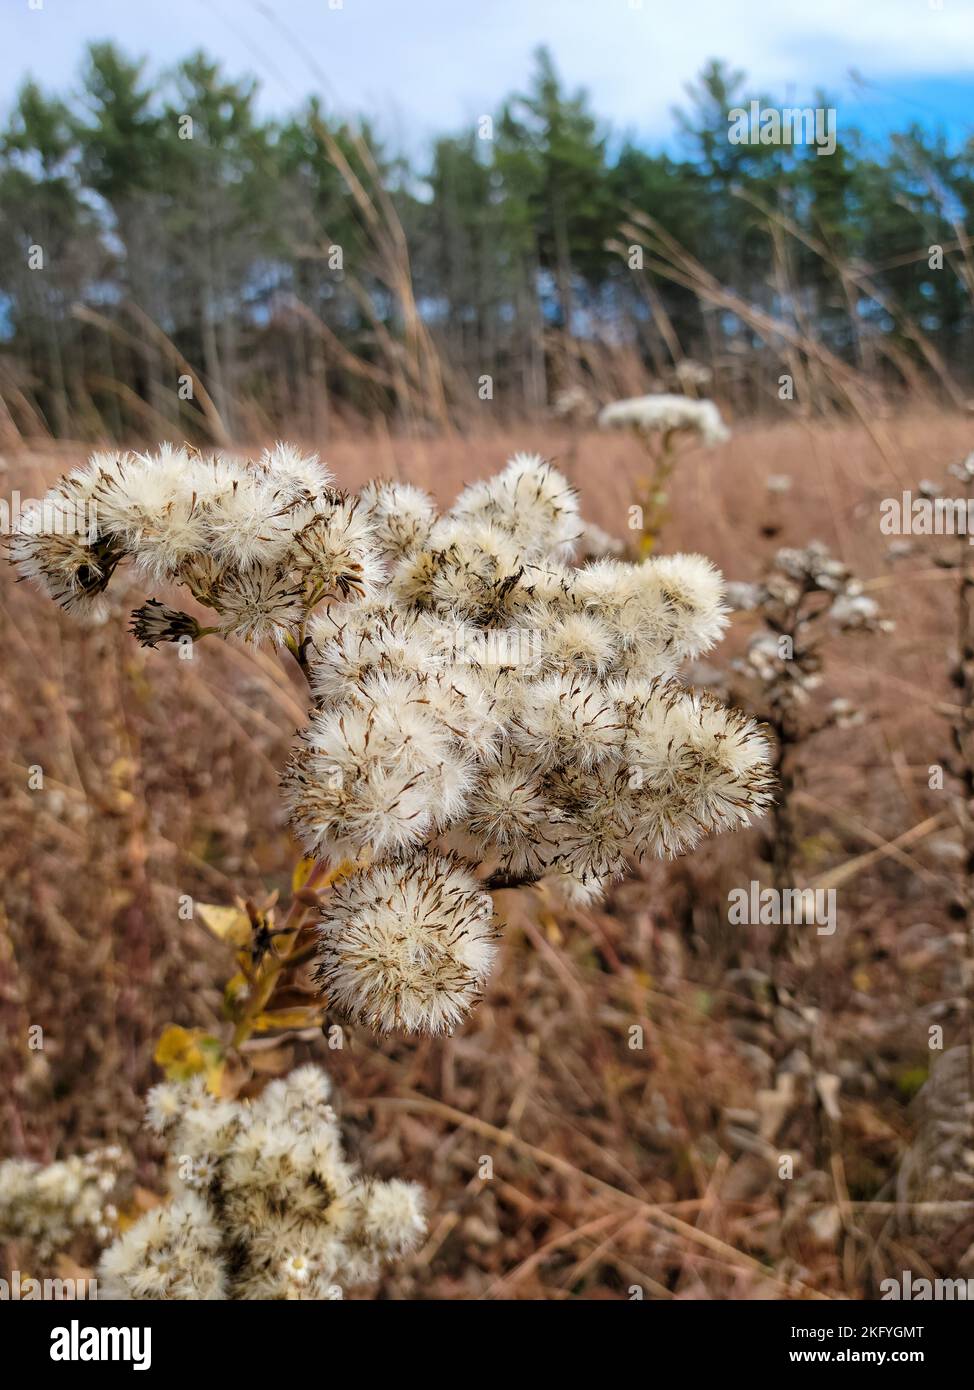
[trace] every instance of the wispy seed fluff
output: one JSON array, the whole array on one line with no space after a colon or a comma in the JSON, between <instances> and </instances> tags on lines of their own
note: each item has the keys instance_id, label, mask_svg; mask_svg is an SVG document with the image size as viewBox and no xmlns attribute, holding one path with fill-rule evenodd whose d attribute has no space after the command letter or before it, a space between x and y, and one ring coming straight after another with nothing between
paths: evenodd
<instances>
[{"instance_id":1,"label":"wispy seed fluff","mask_svg":"<svg viewBox=\"0 0 974 1390\"><path fill-rule=\"evenodd\" d=\"M361 1018L379 1030L452 1031L479 995L495 955L492 901L466 867L455 859L428 852L405 860L382 863L340 882L335 890L323 928L317 978L338 1006Z\"/></svg>"},{"instance_id":2,"label":"wispy seed fluff","mask_svg":"<svg viewBox=\"0 0 974 1390\"><path fill-rule=\"evenodd\" d=\"M302 638L304 623L322 600L345 599L369 593L382 577L381 555L371 541L372 524L358 500L333 489L331 475L314 457L282 444L253 460L219 454L208 458L195 451L164 446L155 454L96 453L88 465L63 479L21 522L11 541L12 558L24 576L41 585L60 606L80 613L101 614L103 595L120 563L131 561L148 584L181 584L214 615L212 629L253 642ZM145 610L137 610L132 630L140 637ZM149 624L154 640L176 640Z\"/></svg>"},{"instance_id":3,"label":"wispy seed fluff","mask_svg":"<svg viewBox=\"0 0 974 1390\"><path fill-rule=\"evenodd\" d=\"M680 688L679 669L717 643L727 622L723 580L703 555L670 555L633 564L614 557L572 563L592 550L574 490L549 462L518 454L498 476L471 484L442 515L420 489L396 482L374 482L355 498L339 492L315 457L282 445L253 461L165 448L154 456L100 455L53 490L46 510L15 538L14 557L23 572L68 608L96 607L117 566L129 558L152 581L180 583L213 615L200 619L152 599L133 616L133 632L146 645L214 632L283 643L300 658L315 704L282 779L291 821L310 852L347 874L324 907L318 977L335 1004L373 1027L439 1032L456 1026L484 986L495 947L488 889L541 882L573 904L592 903L642 856L680 854L708 834L745 825L770 805L772 781L764 736L744 715ZM709 403L653 396L634 413L650 428L714 430ZM88 529L64 536L53 524L65 513L83 512Z\"/></svg>"},{"instance_id":4,"label":"wispy seed fluff","mask_svg":"<svg viewBox=\"0 0 974 1390\"><path fill-rule=\"evenodd\" d=\"M200 1078L188 1083L163 1083L148 1094L148 1124L166 1140L170 1158L171 1200L143 1216L104 1252L99 1268L99 1296L107 1300L323 1300L341 1298L345 1288L373 1281L384 1264L415 1248L425 1231L422 1190L413 1183L362 1178L344 1156L337 1120L328 1102L330 1087L326 1074L309 1064L270 1084L256 1100L235 1102L213 1098Z\"/></svg>"},{"instance_id":5,"label":"wispy seed fluff","mask_svg":"<svg viewBox=\"0 0 974 1390\"><path fill-rule=\"evenodd\" d=\"M454 1028L482 990L496 948L488 888L542 882L573 904L593 903L634 862L648 855L674 855L693 847L703 835L744 825L770 803L772 782L765 740L752 720L679 686L678 667L713 647L727 624L722 578L707 559L678 554L632 564L611 558L572 566L571 543L584 532L574 491L547 462L520 455L498 477L469 486L445 515L398 484L375 485L362 497L391 573L381 595L324 608L309 625L308 665L317 706L294 751L283 779L292 819L310 851L347 870L323 909L317 979L334 1005L373 1028L437 1032Z\"/></svg>"}]
</instances>

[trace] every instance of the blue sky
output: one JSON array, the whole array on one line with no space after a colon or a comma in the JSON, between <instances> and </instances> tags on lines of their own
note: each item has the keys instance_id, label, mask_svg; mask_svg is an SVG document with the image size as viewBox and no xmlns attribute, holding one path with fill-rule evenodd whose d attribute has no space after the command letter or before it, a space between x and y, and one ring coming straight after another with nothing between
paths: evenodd
<instances>
[{"instance_id":1,"label":"blue sky","mask_svg":"<svg viewBox=\"0 0 974 1390\"><path fill-rule=\"evenodd\" d=\"M404 149L419 149L433 132L447 130L495 109L500 97L527 80L533 47L546 42L568 84L588 87L596 112L649 147L673 146L672 107L709 57L722 57L749 73L748 96L767 92L785 104L806 104L820 87L836 100L839 129L856 123L877 138L914 120L962 140L974 127L974 0L913 0L782 0L761 4L714 0L378 0L0 0L0 103L5 109L21 79L29 72L47 88L63 91L75 83L84 44L108 36L162 68L198 46L224 61L230 73L252 72L261 79L264 111L286 112L308 91L319 90L333 109L378 115L381 130Z\"/></svg>"}]
</instances>

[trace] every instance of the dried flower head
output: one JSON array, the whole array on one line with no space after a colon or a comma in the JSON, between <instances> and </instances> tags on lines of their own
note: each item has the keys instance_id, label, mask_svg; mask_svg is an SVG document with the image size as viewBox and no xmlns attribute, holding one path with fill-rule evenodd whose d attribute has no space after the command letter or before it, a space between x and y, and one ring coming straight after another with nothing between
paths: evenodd
<instances>
[{"instance_id":1,"label":"dried flower head","mask_svg":"<svg viewBox=\"0 0 974 1390\"><path fill-rule=\"evenodd\" d=\"M112 1146L44 1165L23 1159L11 1159L0 1162L0 1241L25 1240L43 1261L67 1247L77 1235L89 1235L102 1242L109 1237L116 1213L111 1201L122 1162L121 1149Z\"/></svg>"},{"instance_id":2,"label":"dried flower head","mask_svg":"<svg viewBox=\"0 0 974 1390\"><path fill-rule=\"evenodd\" d=\"M335 1004L374 1027L444 1032L459 1022L483 987L496 948L489 887L541 882L573 904L591 903L645 854L680 854L706 834L745 824L766 809L772 796L766 745L756 726L735 711L681 689L678 671L717 643L728 621L722 578L701 555L669 555L634 564L613 557L575 563L575 548L586 549L576 492L548 461L519 453L498 476L470 484L442 516L419 489L390 481L370 484L357 499L338 492L317 459L282 445L254 461L164 448L156 456L102 455L61 485L57 500L96 499L97 524L64 556L57 537L41 529L23 538L17 563L57 595L97 595L121 559L130 558L148 575L181 583L212 613L207 626L153 599L136 612L133 630L145 644L214 632L282 643L298 658L316 704L284 770L284 794L293 824L310 852L345 875L324 905L318 978ZM722 428L713 403L654 396L612 408L611 419L634 418L653 431L692 430L714 440ZM778 586L849 586L826 556L794 553L778 571Z\"/></svg>"},{"instance_id":3,"label":"dried flower head","mask_svg":"<svg viewBox=\"0 0 974 1390\"><path fill-rule=\"evenodd\" d=\"M552 415L556 418L577 426L589 423L595 419L598 409L597 404L592 395L584 386L574 384L558 391L552 405Z\"/></svg>"},{"instance_id":4,"label":"dried flower head","mask_svg":"<svg viewBox=\"0 0 974 1390\"><path fill-rule=\"evenodd\" d=\"M729 585L729 597L736 608L758 612L765 624L752 636L745 656L732 665L762 692L761 699L751 696L750 704L767 703L774 723L780 714L790 719L821 684L823 620L840 631L882 633L890 631L894 624L882 616L878 603L863 592L863 586L844 563L832 555L823 542L813 541L803 549L780 548L761 583Z\"/></svg>"},{"instance_id":5,"label":"dried flower head","mask_svg":"<svg viewBox=\"0 0 974 1390\"><path fill-rule=\"evenodd\" d=\"M99 1268L100 1297L108 1299L245 1300L340 1299L344 1287L374 1281L383 1264L413 1250L425 1231L422 1191L413 1183L362 1178L343 1155L340 1131L329 1101L329 1079L310 1064L269 1085L254 1101L228 1101L212 1097L201 1077L187 1083L164 1083L148 1094L147 1122L166 1139L170 1157L171 1200L143 1216L104 1252Z\"/></svg>"},{"instance_id":6,"label":"dried flower head","mask_svg":"<svg viewBox=\"0 0 974 1390\"><path fill-rule=\"evenodd\" d=\"M361 504L372 527L373 544L384 561L396 561L409 551L423 544L428 537L436 518L435 504L427 494L412 485L389 481L377 481L366 485L360 495Z\"/></svg>"},{"instance_id":7,"label":"dried flower head","mask_svg":"<svg viewBox=\"0 0 974 1390\"><path fill-rule=\"evenodd\" d=\"M155 599L151 599L131 614L131 631L142 646L154 647L160 642L180 640L187 637L193 639L201 635L202 629L198 621L190 615L170 607Z\"/></svg>"},{"instance_id":8,"label":"dried flower head","mask_svg":"<svg viewBox=\"0 0 974 1390\"><path fill-rule=\"evenodd\" d=\"M62 480L36 508L23 516L11 542L12 557L23 576L42 585L56 602L74 611L98 611L98 601L121 563L129 559L148 582L184 584L196 599L220 615L212 629L250 641L303 641L303 625L322 600L366 594L382 577L381 557L371 542L372 522L356 500L335 490L329 473L317 460L283 444L254 460L219 454L209 459L195 451L164 446L155 454L95 454L87 467ZM138 609L132 631L146 645L171 639L157 609Z\"/></svg>"},{"instance_id":9,"label":"dried flower head","mask_svg":"<svg viewBox=\"0 0 974 1390\"><path fill-rule=\"evenodd\" d=\"M713 647L728 621L720 576L703 556L673 555L633 564L607 558L576 567L568 550L581 531L575 494L542 459L518 456L499 477L470 486L440 519L422 508L421 524L383 543L399 556L383 599L337 605L314 618L308 668L319 705L292 756L283 781L294 824L315 854L354 865L324 904L318 979L336 1005L373 1027L434 1031L453 1028L480 991L493 954L494 929L484 886L543 882L571 903L591 902L643 854L679 854L706 834L745 824L769 806L772 786L766 742L752 721L678 685L679 666Z\"/></svg>"},{"instance_id":10,"label":"dried flower head","mask_svg":"<svg viewBox=\"0 0 974 1390\"><path fill-rule=\"evenodd\" d=\"M317 978L337 1005L383 1031L394 1028L435 1033L452 1030L479 995L495 954L492 900L461 862L427 852L373 867L342 881L335 889L323 927Z\"/></svg>"},{"instance_id":11,"label":"dried flower head","mask_svg":"<svg viewBox=\"0 0 974 1390\"><path fill-rule=\"evenodd\" d=\"M616 401L603 408L598 417L598 423L601 428L633 428L646 435L684 432L697 435L706 446L710 447L725 442L730 436L730 432L722 421L718 407L711 400L695 400L681 395L659 394Z\"/></svg>"},{"instance_id":12,"label":"dried flower head","mask_svg":"<svg viewBox=\"0 0 974 1390\"><path fill-rule=\"evenodd\" d=\"M961 461L948 467L948 473L959 479L966 484L974 483L974 452L971 452Z\"/></svg>"}]
</instances>

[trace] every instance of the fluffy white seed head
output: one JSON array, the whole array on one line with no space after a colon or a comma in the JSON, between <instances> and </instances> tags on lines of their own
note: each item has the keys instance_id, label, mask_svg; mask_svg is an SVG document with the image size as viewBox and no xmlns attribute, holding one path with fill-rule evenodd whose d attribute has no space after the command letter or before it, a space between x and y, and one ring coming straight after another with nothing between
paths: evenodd
<instances>
[{"instance_id":1,"label":"fluffy white seed head","mask_svg":"<svg viewBox=\"0 0 974 1390\"><path fill-rule=\"evenodd\" d=\"M443 663L436 649L435 634L421 616L410 609L379 601L341 604L323 608L308 625L311 642L311 679L313 692L324 704L339 701L369 676L380 670L390 674L420 674L437 669Z\"/></svg>"},{"instance_id":2,"label":"fluffy white seed head","mask_svg":"<svg viewBox=\"0 0 974 1390\"><path fill-rule=\"evenodd\" d=\"M471 485L460 494L449 516L468 523L485 522L509 533L524 558L539 557L570 559L576 542L582 531L576 490L541 456L518 453L505 470L494 478Z\"/></svg>"},{"instance_id":3,"label":"fluffy white seed head","mask_svg":"<svg viewBox=\"0 0 974 1390\"><path fill-rule=\"evenodd\" d=\"M422 1190L415 1184L394 1179L388 1182L362 1184L358 1195L356 1228L364 1236L366 1244L389 1255L397 1255L414 1248L426 1229Z\"/></svg>"},{"instance_id":4,"label":"fluffy white seed head","mask_svg":"<svg viewBox=\"0 0 974 1390\"><path fill-rule=\"evenodd\" d=\"M99 1267L99 1298L120 1301L171 1300L213 1301L227 1299L226 1272L221 1253L221 1232L205 1200L194 1192L182 1192L166 1205L154 1209L143 1216L103 1253Z\"/></svg>"},{"instance_id":5,"label":"fluffy white seed head","mask_svg":"<svg viewBox=\"0 0 974 1390\"><path fill-rule=\"evenodd\" d=\"M518 454L498 476L470 484L442 517L423 491L397 482L372 482L354 499L336 489L316 458L282 444L255 460L169 449L148 456L99 455L51 492L52 511L15 538L14 557L23 573L72 610L95 607L120 563L131 558L144 575L184 584L207 617L151 600L133 614L133 631L145 646L207 633L286 644L308 676L314 707L283 774L284 794L294 827L309 851L334 868L348 861L355 869L333 892L322 940L320 978L336 1006L377 1027L441 1031L455 1027L482 988L494 949L489 897L480 885L543 882L579 907L592 901L644 854L682 854L704 835L739 826L766 809L771 795L767 745L751 721L679 686L680 667L717 643L728 620L722 578L704 556L676 554L633 564L583 540L577 551L604 557L572 565L573 547L583 532L575 489L542 457ZM877 620L843 568L815 544L780 555L771 603L808 590L843 598L835 621L869 626ZM657 396L609 407L603 422L635 424L649 434L693 433L713 443L724 431L713 403ZM285 1262L269 1261L252 1294L331 1279L330 1254L302 1235ZM180 1119L187 1151L212 1152L230 1138L204 1109ZM91 501L100 509L83 533L56 534L55 519ZM166 1094L158 1093L155 1123L166 1133Z\"/></svg>"},{"instance_id":6,"label":"fluffy white seed head","mask_svg":"<svg viewBox=\"0 0 974 1390\"><path fill-rule=\"evenodd\" d=\"M561 612L553 605L543 605L526 616L527 627L538 632L541 659L547 669L561 673L576 672L599 678L604 677L616 667L620 654L620 644L610 627L594 610Z\"/></svg>"},{"instance_id":7,"label":"fluffy white seed head","mask_svg":"<svg viewBox=\"0 0 974 1390\"><path fill-rule=\"evenodd\" d=\"M285 569L255 565L243 570L230 573L222 578L216 591L223 630L248 642L259 643L270 638L281 642L301 622L304 611L302 592Z\"/></svg>"},{"instance_id":8,"label":"fluffy white seed head","mask_svg":"<svg viewBox=\"0 0 974 1390\"><path fill-rule=\"evenodd\" d=\"M547 677L533 684L525 694L523 706L515 720L512 732L513 742L523 756L535 756L543 766L549 767L573 761L588 771L622 749L626 731L625 717L604 683L582 675L559 675Z\"/></svg>"},{"instance_id":9,"label":"fluffy white seed head","mask_svg":"<svg viewBox=\"0 0 974 1390\"><path fill-rule=\"evenodd\" d=\"M469 756L460 750L450 729L419 698L397 704L382 702L380 690L364 689L355 700L333 710L316 714L285 771L284 788L293 823L310 849L334 862L359 856L365 850L376 856L390 855L419 844L462 813L471 776Z\"/></svg>"},{"instance_id":10,"label":"fluffy white seed head","mask_svg":"<svg viewBox=\"0 0 974 1390\"><path fill-rule=\"evenodd\" d=\"M344 1155L327 1076L311 1064L273 1082L253 1101L231 1101L213 1097L201 1077L187 1083L164 1083L149 1094L147 1110L150 1123L167 1141L173 1190L169 1201L145 1214L104 1252L99 1268L100 1297L116 1299L221 1300L316 1300L340 1298L344 1287L375 1280L384 1264L414 1249L425 1233L423 1193L414 1183L363 1178Z\"/></svg>"},{"instance_id":11,"label":"fluffy white seed head","mask_svg":"<svg viewBox=\"0 0 974 1390\"><path fill-rule=\"evenodd\" d=\"M707 692L690 692L662 684L652 690L633 716L631 759L635 782L646 795L640 799L636 839L638 851L662 855L679 853L696 843L703 834L745 826L770 806L773 788L767 741L755 722L734 710L728 710Z\"/></svg>"},{"instance_id":12,"label":"fluffy white seed head","mask_svg":"<svg viewBox=\"0 0 974 1390\"><path fill-rule=\"evenodd\" d=\"M477 857L496 861L500 871L509 876L539 876L553 853L549 829L553 811L552 802L546 787L544 770L538 763L522 757L509 746L498 764L487 768L478 780L470 796L466 817L458 829L467 852Z\"/></svg>"},{"instance_id":13,"label":"fluffy white seed head","mask_svg":"<svg viewBox=\"0 0 974 1390\"><path fill-rule=\"evenodd\" d=\"M436 509L433 501L426 493L411 485L392 481L376 481L367 485L359 494L364 512L372 528L373 541L385 562L398 562L409 552L422 547L428 539L436 519Z\"/></svg>"},{"instance_id":14,"label":"fluffy white seed head","mask_svg":"<svg viewBox=\"0 0 974 1390\"><path fill-rule=\"evenodd\" d=\"M727 626L729 611L724 604L724 582L721 574L709 560L698 554L676 554L652 559L646 563L657 585L660 605L665 609L672 624L671 642L678 661L693 659L711 649L721 637Z\"/></svg>"},{"instance_id":15,"label":"fluffy white seed head","mask_svg":"<svg viewBox=\"0 0 974 1390\"><path fill-rule=\"evenodd\" d=\"M108 1228L113 1208L110 1201L122 1164L121 1150L112 1146L44 1165L25 1159L10 1159L0 1162L0 1242L21 1241L42 1260L47 1260L70 1245L76 1236L103 1237Z\"/></svg>"},{"instance_id":16,"label":"fluffy white seed head","mask_svg":"<svg viewBox=\"0 0 974 1390\"><path fill-rule=\"evenodd\" d=\"M429 851L355 873L337 885L328 903L322 929L317 979L337 1006L381 1032L395 1028L433 1033L451 1032L478 997L496 951L491 899L468 870L455 860Z\"/></svg>"},{"instance_id":17,"label":"fluffy white seed head","mask_svg":"<svg viewBox=\"0 0 974 1390\"><path fill-rule=\"evenodd\" d=\"M706 446L711 447L729 440L730 432L722 420L717 406L711 400L696 400L679 395L659 394L621 400L607 405L597 417L600 428L634 428L646 435L682 432L696 434Z\"/></svg>"},{"instance_id":18,"label":"fluffy white seed head","mask_svg":"<svg viewBox=\"0 0 974 1390\"><path fill-rule=\"evenodd\" d=\"M371 544L371 524L356 499L336 498L328 507L319 509L295 535L291 558L292 564L314 583L318 594L344 598L354 594L360 597L371 597L383 573L380 559Z\"/></svg>"},{"instance_id":19,"label":"fluffy white seed head","mask_svg":"<svg viewBox=\"0 0 974 1390\"><path fill-rule=\"evenodd\" d=\"M369 591L382 579L381 557L370 541L371 525L355 503L331 487L331 477L315 458L281 443L255 461L222 454L206 457L193 450L164 445L154 454L94 454L87 467L64 478L24 520L10 547L22 575L40 584L60 605L73 612L93 612L120 563L129 560L147 582L185 584L195 597L224 617L219 629L253 642L299 636L309 614L323 601Z\"/></svg>"}]
</instances>

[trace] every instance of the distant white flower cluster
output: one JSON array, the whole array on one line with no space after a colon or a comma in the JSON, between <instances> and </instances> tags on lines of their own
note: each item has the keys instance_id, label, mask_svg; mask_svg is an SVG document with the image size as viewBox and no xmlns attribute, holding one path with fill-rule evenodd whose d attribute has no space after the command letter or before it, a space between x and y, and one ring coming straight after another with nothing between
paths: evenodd
<instances>
[{"instance_id":1,"label":"distant white flower cluster","mask_svg":"<svg viewBox=\"0 0 974 1390\"><path fill-rule=\"evenodd\" d=\"M970 452L961 462L948 466L948 472L953 476L968 484L974 483L974 452Z\"/></svg>"},{"instance_id":2,"label":"distant white flower cluster","mask_svg":"<svg viewBox=\"0 0 974 1390\"><path fill-rule=\"evenodd\" d=\"M744 825L770 804L768 745L754 723L709 695L680 687L677 669L713 646L727 625L721 577L702 555L673 555L634 564L606 557L577 567L571 561L582 527L575 490L540 457L517 455L500 475L468 486L444 516L418 488L391 482L372 483L354 500L334 491L317 463L281 446L252 465L164 452L157 460L95 461L79 485L115 500L104 516L103 558L50 580L51 558L36 535L22 565L59 597L103 588L112 558L128 552L150 577L181 579L219 614L218 632L283 637L308 675L316 706L285 771L284 788L293 823L310 852L346 873L327 900L317 976L333 1001L375 1028L452 1030L477 998L496 953L491 888L542 882L576 903L595 901L632 860L684 852L706 834ZM136 635L149 644L202 631L193 619L153 600L136 614Z\"/></svg>"},{"instance_id":3,"label":"distant white flower cluster","mask_svg":"<svg viewBox=\"0 0 974 1390\"><path fill-rule=\"evenodd\" d=\"M736 670L760 683L780 708L794 708L804 703L821 684L822 658L817 624L823 619L840 631L889 632L894 625L882 616L877 602L863 592L862 582L818 540L803 548L780 548L762 583L728 585L727 598L733 608L758 612L766 624L752 635L745 658L733 663ZM835 712L845 719L849 711Z\"/></svg>"},{"instance_id":4,"label":"distant white flower cluster","mask_svg":"<svg viewBox=\"0 0 974 1390\"><path fill-rule=\"evenodd\" d=\"M120 1148L112 1146L44 1165L26 1159L11 1159L0 1162L0 1241L25 1240L43 1260L66 1248L77 1235L89 1235L102 1242L109 1238L116 1211L110 1200L115 1187L122 1156Z\"/></svg>"},{"instance_id":5,"label":"distant white flower cluster","mask_svg":"<svg viewBox=\"0 0 974 1390\"><path fill-rule=\"evenodd\" d=\"M415 1247L425 1231L422 1190L410 1182L363 1179L343 1155L340 1130L328 1101L330 1083L321 1069L309 1064L272 1083L252 1102L214 1099L200 1077L189 1083L163 1083L148 1094L148 1122L170 1148L171 1200L145 1214L104 1252L99 1268L99 1296L106 1300L316 1300L342 1298L344 1288L373 1281L383 1265Z\"/></svg>"},{"instance_id":6,"label":"distant white flower cluster","mask_svg":"<svg viewBox=\"0 0 974 1390\"><path fill-rule=\"evenodd\" d=\"M668 394L653 394L614 402L601 409L598 418L600 428L633 428L646 435L664 435L681 432L696 434L708 448L726 442L730 437L730 431L724 423L716 404L709 400L695 400L682 395Z\"/></svg>"},{"instance_id":7,"label":"distant white flower cluster","mask_svg":"<svg viewBox=\"0 0 974 1390\"><path fill-rule=\"evenodd\" d=\"M593 397L585 387L575 384L558 392L553 402L552 412L555 417L571 423L581 423L590 422L597 415L597 405Z\"/></svg>"},{"instance_id":8,"label":"distant white flower cluster","mask_svg":"<svg viewBox=\"0 0 974 1390\"><path fill-rule=\"evenodd\" d=\"M673 373L676 379L681 385L695 388L707 385L713 378L712 368L686 357L676 364Z\"/></svg>"}]
</instances>

